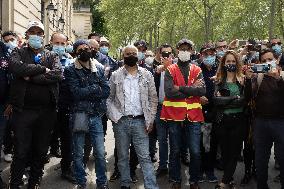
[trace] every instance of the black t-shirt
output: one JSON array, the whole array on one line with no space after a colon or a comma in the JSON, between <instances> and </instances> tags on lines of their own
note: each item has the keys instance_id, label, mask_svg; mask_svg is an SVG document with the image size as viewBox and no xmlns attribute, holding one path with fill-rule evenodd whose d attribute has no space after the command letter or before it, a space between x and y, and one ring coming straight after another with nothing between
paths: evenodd
<instances>
[{"instance_id":1,"label":"black t-shirt","mask_svg":"<svg viewBox=\"0 0 284 189\"><path fill-rule=\"evenodd\" d=\"M282 80L277 80L271 76L267 76L265 75L260 86L256 99L256 115L258 116L272 118L276 118L283 117L284 119L284 113L283 109L284 105L284 81Z\"/></svg>"},{"instance_id":2,"label":"black t-shirt","mask_svg":"<svg viewBox=\"0 0 284 189\"><path fill-rule=\"evenodd\" d=\"M48 86L47 88L46 85L40 85L31 83L33 82L28 82L27 84L24 102L24 107L27 108L40 108L53 107L55 106L55 102L53 102L51 92Z\"/></svg>"}]
</instances>

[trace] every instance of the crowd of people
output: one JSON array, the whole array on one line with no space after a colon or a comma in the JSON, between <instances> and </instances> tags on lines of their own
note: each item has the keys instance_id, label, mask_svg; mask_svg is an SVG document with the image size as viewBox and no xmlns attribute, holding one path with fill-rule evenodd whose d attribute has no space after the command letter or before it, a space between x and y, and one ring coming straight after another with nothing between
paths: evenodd
<instances>
[{"instance_id":1,"label":"crowd of people","mask_svg":"<svg viewBox=\"0 0 284 189\"><path fill-rule=\"evenodd\" d=\"M87 39L78 39L74 43L61 33L54 33L50 36L45 36L43 23L30 21L24 38L12 31L3 32L0 48L0 144L4 146L4 160L11 163L9 181L0 180L0 188L20 189L24 183L23 177L28 176L28 189L36 189L40 187L45 165L51 156L60 158L61 177L75 184L78 189L86 189L87 181L85 170L92 150L95 161L96 183L97 189L109 189L108 183L120 179L121 189L129 189L132 182L137 183L136 168L140 164L146 189L158 189L157 178L168 177L170 189L182 189L182 178L181 163L188 165L190 189L201 189L199 183L206 182L215 183L215 189L236 189L238 184L245 186L255 177L257 182L257 189L268 189L268 163L273 145L275 156L275 167L281 171L275 179L284 188L284 115L282 109L284 105L284 59L281 40L276 37L268 41L247 40L243 45L238 39L228 43L224 40L220 40L215 43L205 43L198 52L193 42L188 39L182 39L174 46L165 43L153 51L149 50L147 44L143 39L123 47L121 60L114 59L109 55L111 44L108 39L96 33L91 33ZM109 179L106 174L106 159L105 140L108 119L111 121L115 139L114 154L115 160L113 173ZM241 183L234 183L234 174L239 160L244 161L245 169ZM219 180L215 175L215 167L223 171L223 176ZM50 43L44 46L45 37L50 37ZM153 162L158 162L158 169L154 169Z\"/></svg>"}]
</instances>

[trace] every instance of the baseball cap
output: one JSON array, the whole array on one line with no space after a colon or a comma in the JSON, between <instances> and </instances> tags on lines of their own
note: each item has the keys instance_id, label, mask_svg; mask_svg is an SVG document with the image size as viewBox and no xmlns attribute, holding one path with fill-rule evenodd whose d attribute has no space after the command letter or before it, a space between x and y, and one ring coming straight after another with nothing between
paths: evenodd
<instances>
[{"instance_id":1,"label":"baseball cap","mask_svg":"<svg viewBox=\"0 0 284 189\"><path fill-rule=\"evenodd\" d=\"M181 39L177 44L176 47L178 48L183 44L187 44L191 47L194 45L193 42L185 38Z\"/></svg>"},{"instance_id":2,"label":"baseball cap","mask_svg":"<svg viewBox=\"0 0 284 189\"><path fill-rule=\"evenodd\" d=\"M27 32L30 28L35 27L39 27L44 33L44 27L42 23L38 21L30 21L27 27Z\"/></svg>"},{"instance_id":3,"label":"baseball cap","mask_svg":"<svg viewBox=\"0 0 284 189\"><path fill-rule=\"evenodd\" d=\"M138 40L140 41L136 41L134 44L135 47L139 48L140 47L144 47L147 51L147 43L143 40Z\"/></svg>"},{"instance_id":4,"label":"baseball cap","mask_svg":"<svg viewBox=\"0 0 284 189\"><path fill-rule=\"evenodd\" d=\"M210 43L206 43L201 47L200 52L204 52L208 50L216 51L214 50L216 50L214 44Z\"/></svg>"},{"instance_id":5,"label":"baseball cap","mask_svg":"<svg viewBox=\"0 0 284 189\"><path fill-rule=\"evenodd\" d=\"M73 51L76 52L76 51L79 46L84 44L90 46L90 45L88 41L89 40L82 39L78 39L73 45Z\"/></svg>"},{"instance_id":6,"label":"baseball cap","mask_svg":"<svg viewBox=\"0 0 284 189\"><path fill-rule=\"evenodd\" d=\"M104 37L100 37L100 42L104 42L109 43L108 39L107 38L103 36Z\"/></svg>"}]
</instances>

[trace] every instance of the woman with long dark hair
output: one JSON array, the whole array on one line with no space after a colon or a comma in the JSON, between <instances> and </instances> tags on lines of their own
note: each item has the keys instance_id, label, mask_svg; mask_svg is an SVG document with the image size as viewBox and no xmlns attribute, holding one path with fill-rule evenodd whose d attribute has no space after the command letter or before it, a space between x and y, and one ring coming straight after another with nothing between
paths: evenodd
<instances>
[{"instance_id":1,"label":"woman with long dark hair","mask_svg":"<svg viewBox=\"0 0 284 189\"><path fill-rule=\"evenodd\" d=\"M242 66L236 53L232 51L227 51L222 59L217 72L216 77L216 84L214 97L213 99L214 105L217 110L216 120L219 124L219 128L217 130L217 134L219 137L224 166L224 174L222 179L220 183L216 185L216 189L220 189L227 188L235 189L235 185L233 181L233 177L237 164L239 155L241 150L244 132L245 119L244 114L244 107L245 103L244 92L244 76L242 73Z\"/></svg>"}]
</instances>

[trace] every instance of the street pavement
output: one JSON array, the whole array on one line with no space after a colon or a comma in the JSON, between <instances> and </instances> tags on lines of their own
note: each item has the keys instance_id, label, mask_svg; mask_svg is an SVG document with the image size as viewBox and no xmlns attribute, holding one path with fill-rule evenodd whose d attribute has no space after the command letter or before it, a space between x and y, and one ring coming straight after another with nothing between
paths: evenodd
<instances>
[{"instance_id":1,"label":"street pavement","mask_svg":"<svg viewBox=\"0 0 284 189\"><path fill-rule=\"evenodd\" d=\"M49 163L45 166L45 173L41 185L41 189L72 189L76 186L66 181L61 179L60 174L60 159L56 158L51 158ZM113 171L114 155L113 157L114 141L113 133L110 121L108 125L109 125L105 144L107 153L106 159L107 159L107 176L109 179ZM269 176L268 181L271 189L280 189L280 184L272 181L280 172L274 169L274 153L272 152L269 165ZM88 184L87 189L96 189L95 179L96 180L94 164L94 160L92 157L87 167L87 174ZM243 163L239 163L235 175L235 180L238 185L238 188L249 189L256 189L256 183L252 180L248 186L244 187L240 187L239 185L244 172L244 168ZM143 176L141 172L140 166L136 171L139 181L131 186L132 189L144 189L143 182ZM189 179L188 169L186 166L182 166L182 173L183 177L182 188L185 189L189 189L188 177ZM2 162L0 166L2 167L3 171L2 178L3 176L4 181L8 182L9 175L9 171L10 164ZM164 177L157 180L160 189L169 189L168 177ZM200 184L201 189L214 189L216 184L205 183ZM109 189L120 189L119 180L114 182L109 182ZM222 175L222 171L216 171L216 174L220 180ZM154 163L156 169L159 164Z\"/></svg>"}]
</instances>

